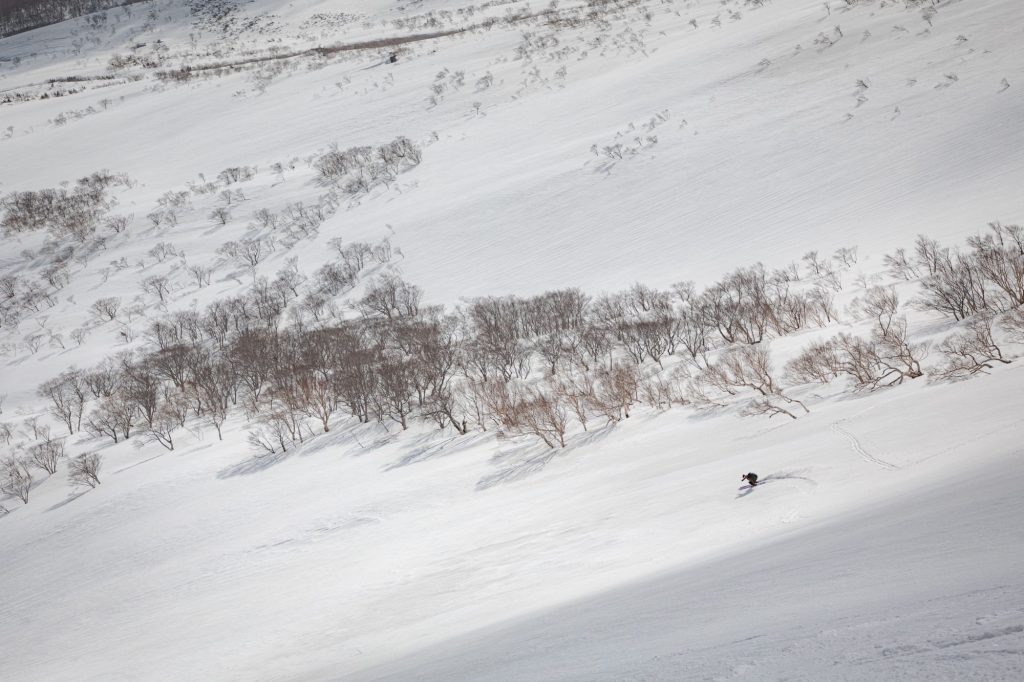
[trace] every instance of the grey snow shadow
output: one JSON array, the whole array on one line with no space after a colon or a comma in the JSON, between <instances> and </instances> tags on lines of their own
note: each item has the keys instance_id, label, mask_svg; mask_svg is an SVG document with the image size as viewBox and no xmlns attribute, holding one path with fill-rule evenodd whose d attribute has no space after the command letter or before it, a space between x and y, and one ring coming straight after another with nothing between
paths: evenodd
<instances>
[{"instance_id":1,"label":"grey snow shadow","mask_svg":"<svg viewBox=\"0 0 1024 682\"><path fill-rule=\"evenodd\" d=\"M539 445L530 445L497 452L489 461L501 467L498 471L484 476L478 481L475 487L477 491L485 490L500 484L507 483L523 479L541 470L560 453L559 449L549 448L543 444Z\"/></svg>"},{"instance_id":2,"label":"grey snow shadow","mask_svg":"<svg viewBox=\"0 0 1024 682\"><path fill-rule=\"evenodd\" d=\"M46 512L54 511L70 503L89 492L90 488L86 490L81 490L70 495L62 501L55 504L48 508Z\"/></svg>"},{"instance_id":3,"label":"grey snow shadow","mask_svg":"<svg viewBox=\"0 0 1024 682\"><path fill-rule=\"evenodd\" d=\"M219 480L241 475L248 475L262 472L293 456L309 456L326 449L333 448L358 455L365 451L378 448L391 442L397 438L397 434L392 434L384 427L377 424L356 424L346 427L338 426L332 431L312 435L302 443L291 445L287 451L253 455L240 462L220 470L216 475Z\"/></svg>"},{"instance_id":4,"label":"grey snow shadow","mask_svg":"<svg viewBox=\"0 0 1024 682\"><path fill-rule=\"evenodd\" d=\"M436 434L425 434L416 439L411 445L411 449L397 460L386 465L383 471L388 471L437 458L454 454L474 446L491 434L482 432L470 434L452 436L442 441L436 441Z\"/></svg>"},{"instance_id":5,"label":"grey snow shadow","mask_svg":"<svg viewBox=\"0 0 1024 682\"><path fill-rule=\"evenodd\" d=\"M234 465L224 468L217 473L217 479L224 479L241 475L247 475L261 472L283 461L292 455L294 451L288 451L262 455L254 455Z\"/></svg>"},{"instance_id":6,"label":"grey snow shadow","mask_svg":"<svg viewBox=\"0 0 1024 682\"><path fill-rule=\"evenodd\" d=\"M372 423L368 424L356 423L343 428L336 427L330 432L316 434L296 449L297 454L308 456L329 448L340 448L347 454L351 453L357 456L365 452L377 449L395 441L398 437L398 433L392 433L383 425L379 423Z\"/></svg>"},{"instance_id":7,"label":"grey snow shadow","mask_svg":"<svg viewBox=\"0 0 1024 682\"><path fill-rule=\"evenodd\" d=\"M491 457L490 462L500 467L498 471L484 476L478 481L475 487L477 491L487 490L497 485L521 480L544 469L555 457L568 455L581 448L602 440L614 430L615 424L610 423L601 428L586 432L573 438L565 448L549 448L542 444L534 443L500 451Z\"/></svg>"}]
</instances>

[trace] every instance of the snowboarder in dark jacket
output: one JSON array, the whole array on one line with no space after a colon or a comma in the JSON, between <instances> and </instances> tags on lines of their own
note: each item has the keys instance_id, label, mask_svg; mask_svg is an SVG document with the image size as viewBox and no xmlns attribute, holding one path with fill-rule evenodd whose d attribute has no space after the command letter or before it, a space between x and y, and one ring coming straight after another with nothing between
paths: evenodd
<instances>
[{"instance_id":1,"label":"snowboarder in dark jacket","mask_svg":"<svg viewBox=\"0 0 1024 682\"><path fill-rule=\"evenodd\" d=\"M752 487L757 485L757 481L758 477L756 473L747 473L741 477L741 481L747 481Z\"/></svg>"}]
</instances>

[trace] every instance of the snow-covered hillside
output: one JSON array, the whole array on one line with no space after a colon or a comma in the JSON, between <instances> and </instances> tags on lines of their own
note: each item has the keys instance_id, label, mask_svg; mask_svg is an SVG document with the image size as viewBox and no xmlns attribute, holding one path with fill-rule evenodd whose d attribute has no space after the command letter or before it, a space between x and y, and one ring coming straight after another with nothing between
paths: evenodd
<instances>
[{"instance_id":1,"label":"snow-covered hillside","mask_svg":"<svg viewBox=\"0 0 1024 682\"><path fill-rule=\"evenodd\" d=\"M1024 22L1015 0L659 0L602 1L151 0L0 38L0 475L0 625L4 678L23 680L342 680L1019 679L1024 673L1024 504L1017 495L1024 431L1024 174ZM86 453L100 458L99 484L81 471ZM739 474L754 470L764 485L737 491Z\"/></svg>"}]
</instances>

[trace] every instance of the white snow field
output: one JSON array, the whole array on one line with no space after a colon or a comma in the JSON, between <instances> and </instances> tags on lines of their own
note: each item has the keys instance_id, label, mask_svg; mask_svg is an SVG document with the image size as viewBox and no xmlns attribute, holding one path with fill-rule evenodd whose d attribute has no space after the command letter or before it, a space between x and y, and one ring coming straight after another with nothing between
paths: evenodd
<instances>
[{"instance_id":1,"label":"white snow field","mask_svg":"<svg viewBox=\"0 0 1024 682\"><path fill-rule=\"evenodd\" d=\"M37 301L0 325L0 423L11 427L0 461L32 445L32 417L66 434L35 387L71 367L89 368L115 353L147 348L149 324L172 311L201 310L287 268L310 275L335 257L330 240L391 242L395 258L366 267L353 290L336 301L339 316L358 317L353 303L375 275L396 273L424 288L426 303L456 306L475 296L531 295L576 286L595 296L640 282L660 289L686 279L703 286L742 265L784 268L808 251L858 246L859 259L839 273L838 320L769 340L776 370L813 340L872 329L857 303L871 284L895 285L915 343L937 343L963 325L914 304L921 282L894 280L881 259L920 233L955 246L993 222L1024 223L1024 11L1017 0L839 0L578 2L323 0L218 2L156 0L0 38L0 195L60 186L104 168L134 181L111 190L126 228L74 246L55 285L43 272L70 241L38 231L0 235L0 276L38 283ZM198 680L507 681L604 680L1021 680L1024 674L1024 338L996 331L1006 359L964 382L937 381L928 358L925 376L875 391L853 391L842 382L784 387L810 409L795 419L740 415L737 402L711 409L635 407L629 419L570 427L565 448L472 427L466 436L415 418L409 429L335 414L329 431L275 454L257 453L246 441L251 422L234 409L221 439L197 418L178 431L172 451L138 434L118 443L80 430L64 439L68 455L101 452L100 486L71 487L66 461L51 476L36 470L28 501L0 493L0 680ZM423 149L421 163L360 195L342 195L318 179L312 161L331 147L383 144L403 135ZM321 223L303 234L255 227L259 209L282 215L297 202L327 208ZM219 246L255 235L274 240L274 248L251 269L232 264ZM235 183L216 180L223 169L255 165L255 177ZM123 313L98 320L92 304L116 295ZM168 278L163 302L139 288L152 275ZM172 222L159 218L170 192L187 193ZM214 267L209 283L195 283L185 266ZM764 485L738 490L746 471L757 471ZM157 75L188 66L180 80Z\"/></svg>"}]
</instances>

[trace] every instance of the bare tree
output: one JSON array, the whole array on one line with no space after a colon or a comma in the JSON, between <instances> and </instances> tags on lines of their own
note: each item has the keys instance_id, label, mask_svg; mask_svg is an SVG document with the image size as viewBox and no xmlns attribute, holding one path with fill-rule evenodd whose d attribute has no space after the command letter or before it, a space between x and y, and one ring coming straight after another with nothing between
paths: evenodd
<instances>
[{"instance_id":1,"label":"bare tree","mask_svg":"<svg viewBox=\"0 0 1024 682\"><path fill-rule=\"evenodd\" d=\"M585 431L593 410L593 406L596 400L595 383L589 372L585 371L579 371L561 375L555 387L561 401L568 405Z\"/></svg>"},{"instance_id":2,"label":"bare tree","mask_svg":"<svg viewBox=\"0 0 1024 682\"><path fill-rule=\"evenodd\" d=\"M169 451L174 451L174 433L182 424L182 417L174 408L173 402L163 401L157 410L152 421L148 425L144 433L147 442L156 442Z\"/></svg>"},{"instance_id":3,"label":"bare tree","mask_svg":"<svg viewBox=\"0 0 1024 682\"><path fill-rule=\"evenodd\" d=\"M369 283L365 295L360 299L359 306L364 315L380 315L390 320L399 317L415 317L419 311L422 294L422 288L407 282L395 275L388 274L380 277Z\"/></svg>"},{"instance_id":4,"label":"bare tree","mask_svg":"<svg viewBox=\"0 0 1024 682\"><path fill-rule=\"evenodd\" d=\"M603 369L597 372L597 388L593 404L594 408L611 422L617 422L630 417L630 407L639 400L640 374L637 365L630 363L617 363L607 370Z\"/></svg>"},{"instance_id":5,"label":"bare tree","mask_svg":"<svg viewBox=\"0 0 1024 682\"><path fill-rule=\"evenodd\" d=\"M67 427L70 434L74 434L76 430L80 430L86 399L86 386L84 375L76 370L70 370L63 373L58 377L47 381L38 387L37 392L39 396L51 400L50 411L53 416L63 422Z\"/></svg>"},{"instance_id":6,"label":"bare tree","mask_svg":"<svg viewBox=\"0 0 1024 682\"><path fill-rule=\"evenodd\" d=\"M1024 343L1024 306L1011 310L1002 317L1001 322L1002 327L1009 335L1011 339L1017 343Z\"/></svg>"},{"instance_id":7,"label":"bare tree","mask_svg":"<svg viewBox=\"0 0 1024 682\"><path fill-rule=\"evenodd\" d=\"M113 321L117 318L121 304L120 298L116 297L107 297L99 299L92 304L91 309L95 316L102 321Z\"/></svg>"},{"instance_id":8,"label":"bare tree","mask_svg":"<svg viewBox=\"0 0 1024 682\"><path fill-rule=\"evenodd\" d=\"M226 225L231 219L231 213L229 208L225 206L220 207L216 207L210 212L209 217L216 224L222 226Z\"/></svg>"},{"instance_id":9,"label":"bare tree","mask_svg":"<svg viewBox=\"0 0 1024 682\"><path fill-rule=\"evenodd\" d=\"M883 256L883 262L889 275L896 279L910 280L920 278L920 272L909 259L904 248L899 248L892 254Z\"/></svg>"},{"instance_id":10,"label":"bare tree","mask_svg":"<svg viewBox=\"0 0 1024 682\"><path fill-rule=\"evenodd\" d=\"M164 303L170 289L170 283L167 277L163 276L153 275L143 279L140 283L143 292L151 294L157 297L160 303Z\"/></svg>"},{"instance_id":11,"label":"bare tree","mask_svg":"<svg viewBox=\"0 0 1024 682\"><path fill-rule=\"evenodd\" d=\"M27 504L33 480L29 469L26 463L14 457L9 456L0 463L0 492L11 496L18 497L23 503Z\"/></svg>"},{"instance_id":12,"label":"bare tree","mask_svg":"<svg viewBox=\"0 0 1024 682\"><path fill-rule=\"evenodd\" d=\"M527 432L538 437L551 448L555 448L556 444L562 448L566 446L565 437L567 432L569 420L569 414L563 403L559 400L556 393L533 388L525 390L518 412L519 418L519 426Z\"/></svg>"},{"instance_id":13,"label":"bare tree","mask_svg":"<svg viewBox=\"0 0 1024 682\"><path fill-rule=\"evenodd\" d=\"M64 443L62 439L49 439L42 442L33 444L29 449L29 457L28 462L38 467L50 475L55 473L59 462L66 456Z\"/></svg>"},{"instance_id":14,"label":"bare tree","mask_svg":"<svg viewBox=\"0 0 1024 682\"><path fill-rule=\"evenodd\" d=\"M759 394L755 402L767 404L755 409L755 413L766 413L770 416L777 413L782 413L796 420L796 415L780 407L770 411L766 405L778 406L779 402L798 405L808 414L808 409L802 402L786 395L773 375L773 370L768 351L760 346L742 345L728 349L722 354L718 362L703 370L701 377L704 383L728 395L736 395L743 389L751 390Z\"/></svg>"},{"instance_id":15,"label":"bare tree","mask_svg":"<svg viewBox=\"0 0 1024 682\"><path fill-rule=\"evenodd\" d=\"M99 453L91 452L89 453L84 453L72 459L69 463L69 482L75 485L86 485L93 489L101 483L98 474L102 464L102 457Z\"/></svg>"},{"instance_id":16,"label":"bare tree","mask_svg":"<svg viewBox=\"0 0 1024 682\"><path fill-rule=\"evenodd\" d=\"M851 268L855 264L857 263L858 255L858 247L855 246L851 247L842 247L836 250L833 255L832 258L837 264L847 269Z\"/></svg>"},{"instance_id":17,"label":"bare tree","mask_svg":"<svg viewBox=\"0 0 1024 682\"><path fill-rule=\"evenodd\" d=\"M808 267L809 272L814 276L820 276L825 268L826 264L825 260L819 257L818 251L812 250L804 254L802 259Z\"/></svg>"},{"instance_id":18,"label":"bare tree","mask_svg":"<svg viewBox=\"0 0 1024 682\"><path fill-rule=\"evenodd\" d=\"M787 363L784 370L784 376L789 383L800 384L816 382L826 384L840 376L840 361L835 343L830 341L812 343L808 346L798 355Z\"/></svg>"},{"instance_id":19,"label":"bare tree","mask_svg":"<svg viewBox=\"0 0 1024 682\"><path fill-rule=\"evenodd\" d=\"M993 336L993 316L982 315L971 319L967 324L965 331L956 333L943 340L937 347L945 362L933 370L938 378L952 380L967 378L992 369L994 363L1010 364L1011 360L1005 358Z\"/></svg>"}]
</instances>

